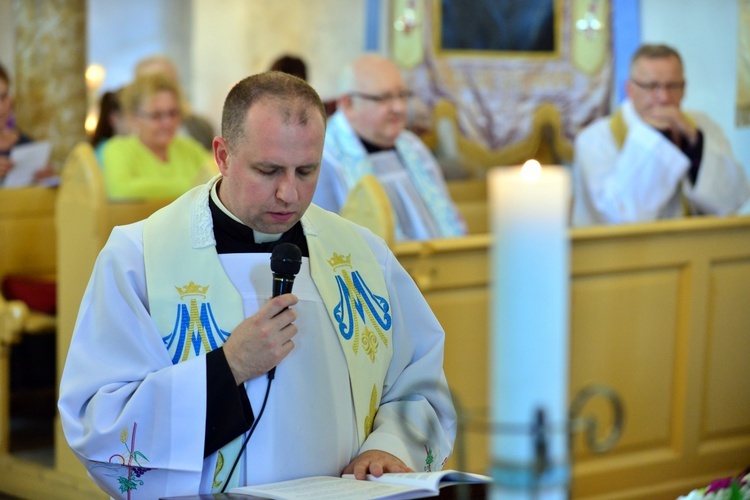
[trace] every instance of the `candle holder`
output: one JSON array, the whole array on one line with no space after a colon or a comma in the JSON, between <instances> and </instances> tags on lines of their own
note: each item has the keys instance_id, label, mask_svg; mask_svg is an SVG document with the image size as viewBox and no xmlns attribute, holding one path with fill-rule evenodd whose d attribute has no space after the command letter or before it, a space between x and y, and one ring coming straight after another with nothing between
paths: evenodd
<instances>
[{"instance_id":1,"label":"candle holder","mask_svg":"<svg viewBox=\"0 0 750 500\"><path fill-rule=\"evenodd\" d=\"M612 388L598 384L592 384L581 389L570 404L567 422L548 422L545 413L542 409L538 409L531 415L529 424L518 424L482 422L468 415L453 397L459 414L456 447L456 455L458 466L461 470L465 470L465 445L463 437L469 426L473 430L482 430L488 434L525 435L531 440L531 446L534 451L534 458L526 463L514 463L492 459L489 474L493 479L492 489L501 488L505 491L513 491L518 495L514 498L540 498L545 490L567 491L567 497L572 498L573 439L576 434L583 433L587 447L593 454L602 454L611 451L620 439L624 426L624 406L620 397ZM599 422L595 416L583 417L582 412L585 406L593 399L602 399L609 406L612 416L612 424L607 434L602 438L598 438ZM552 436L559 433L567 433L568 451L564 460L554 460L549 457L548 444ZM469 498L461 495L460 489L456 498Z\"/></svg>"}]
</instances>

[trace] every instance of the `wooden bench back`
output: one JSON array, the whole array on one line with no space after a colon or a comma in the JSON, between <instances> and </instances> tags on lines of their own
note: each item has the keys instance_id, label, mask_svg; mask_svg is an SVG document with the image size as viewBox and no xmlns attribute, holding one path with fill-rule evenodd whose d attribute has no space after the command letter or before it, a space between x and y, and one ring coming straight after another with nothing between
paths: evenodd
<instances>
[{"instance_id":1,"label":"wooden bench back","mask_svg":"<svg viewBox=\"0 0 750 500\"><path fill-rule=\"evenodd\" d=\"M569 394L571 399L583 388L593 383L609 386L621 396L625 405L625 430L616 447L606 455L593 455L583 446L580 436L575 439L573 498L674 498L728 472L743 470L750 455L750 390L745 382L750 358L750 313L750 218L694 218L628 226L607 226L571 229L570 339ZM488 250L493 238L486 234L462 238L395 244L394 253L419 286L446 331L445 369L450 388L472 422L463 436L465 462L457 463L457 453L448 465L477 472L489 472L489 435L481 423L487 421L489 404L490 302L491 264ZM598 400L584 409L599 418L600 438L612 420L607 408ZM544 314L544 304L538 304L540 314Z\"/></svg>"},{"instance_id":2,"label":"wooden bench back","mask_svg":"<svg viewBox=\"0 0 750 500\"><path fill-rule=\"evenodd\" d=\"M138 221L147 217L173 200L157 200L118 202L109 202L106 197L101 171L92 148L88 143L80 143L70 152L62 171L62 179L57 200L55 219L57 234L57 281L58 327L57 358L59 380L66 358L81 300L98 254L106 242L113 227ZM56 461L58 469L78 475L83 469L70 451L57 425L55 440Z\"/></svg>"}]
</instances>

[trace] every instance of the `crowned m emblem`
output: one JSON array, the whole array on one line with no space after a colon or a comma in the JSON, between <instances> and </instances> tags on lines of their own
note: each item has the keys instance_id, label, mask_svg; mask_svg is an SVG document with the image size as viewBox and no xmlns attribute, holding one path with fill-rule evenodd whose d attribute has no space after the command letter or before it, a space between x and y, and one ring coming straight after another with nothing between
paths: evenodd
<instances>
[{"instance_id":1,"label":"crowned m emblem","mask_svg":"<svg viewBox=\"0 0 750 500\"><path fill-rule=\"evenodd\" d=\"M176 316L173 331L168 335L162 338L172 358L173 364L186 360L193 356L207 353L222 345L231 333L220 329L213 315L210 303L206 300L209 285L202 286L191 281L183 287L175 286L179 300L176 299Z\"/></svg>"},{"instance_id":2,"label":"crowned m emblem","mask_svg":"<svg viewBox=\"0 0 750 500\"><path fill-rule=\"evenodd\" d=\"M372 292L359 271L352 268L351 255L341 255L334 252L332 258L327 260L334 273L338 288L338 301L333 311L340 335L347 340L352 340L352 351L357 354L361 343L365 352L373 362L377 353L379 342L388 347L388 337L383 333L391 328L390 308L386 299Z\"/></svg>"}]
</instances>

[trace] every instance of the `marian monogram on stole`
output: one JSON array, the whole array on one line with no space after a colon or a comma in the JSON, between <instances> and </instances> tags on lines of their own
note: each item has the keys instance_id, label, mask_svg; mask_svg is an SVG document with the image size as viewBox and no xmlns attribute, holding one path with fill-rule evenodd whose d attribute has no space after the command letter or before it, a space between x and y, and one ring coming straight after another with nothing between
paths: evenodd
<instances>
[{"instance_id":1,"label":"marian monogram on stole","mask_svg":"<svg viewBox=\"0 0 750 500\"><path fill-rule=\"evenodd\" d=\"M352 351L357 354L361 343L363 350L374 363L378 351L379 341L387 347L389 342L383 331L391 328L391 317L389 313L389 304L384 298L372 293L359 271L348 272L352 268L350 255L343 256L334 252L333 257L327 261L335 273L339 296L339 301L333 310L339 332L344 339L352 341Z\"/></svg>"},{"instance_id":2,"label":"marian monogram on stole","mask_svg":"<svg viewBox=\"0 0 750 500\"><path fill-rule=\"evenodd\" d=\"M350 369L354 368L350 359L359 357L360 347L369 360L370 365L374 368L377 361L384 362L382 358L378 359L379 345L381 344L388 349L389 339L385 334L391 327L390 307L386 299L372 292L360 272L352 269L351 254L345 256L334 252L332 258L327 260L334 273L338 291L338 298L332 312L335 324L342 339L342 344L352 350L346 355L350 362ZM371 389L367 414L362 423L365 438L371 432L379 405L379 388L374 384Z\"/></svg>"},{"instance_id":3,"label":"marian monogram on stole","mask_svg":"<svg viewBox=\"0 0 750 500\"><path fill-rule=\"evenodd\" d=\"M192 349L194 357L209 352L224 344L231 333L220 329L214 317L210 303L205 300L209 285L203 286L191 282L183 287L175 286L182 302L177 304L176 315L173 332L162 338L172 358L173 364L190 359Z\"/></svg>"}]
</instances>

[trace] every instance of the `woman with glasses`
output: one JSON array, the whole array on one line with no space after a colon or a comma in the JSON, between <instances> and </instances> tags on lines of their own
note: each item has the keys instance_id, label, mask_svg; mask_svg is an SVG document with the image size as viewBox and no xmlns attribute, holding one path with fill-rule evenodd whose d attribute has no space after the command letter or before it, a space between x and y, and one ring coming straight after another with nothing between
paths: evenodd
<instances>
[{"instance_id":1,"label":"woman with glasses","mask_svg":"<svg viewBox=\"0 0 750 500\"><path fill-rule=\"evenodd\" d=\"M193 139L177 134L181 121L181 99L179 87L165 75L153 74L137 78L122 91L121 104L127 120L130 135L110 139L104 147L102 165L107 196L111 199L137 199L176 198L191 188L204 182L217 172L212 155Z\"/></svg>"}]
</instances>

